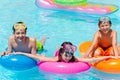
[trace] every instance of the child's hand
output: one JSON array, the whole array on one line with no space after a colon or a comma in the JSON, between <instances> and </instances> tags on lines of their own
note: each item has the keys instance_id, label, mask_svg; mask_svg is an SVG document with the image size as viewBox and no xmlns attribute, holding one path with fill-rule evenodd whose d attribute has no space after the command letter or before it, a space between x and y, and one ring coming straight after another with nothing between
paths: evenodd
<instances>
[{"instance_id":1,"label":"child's hand","mask_svg":"<svg viewBox=\"0 0 120 80\"><path fill-rule=\"evenodd\" d=\"M10 54L6 51L2 52L1 56L4 56Z\"/></svg>"},{"instance_id":2,"label":"child's hand","mask_svg":"<svg viewBox=\"0 0 120 80\"><path fill-rule=\"evenodd\" d=\"M86 53L82 56L85 58L88 58L88 53Z\"/></svg>"},{"instance_id":3,"label":"child's hand","mask_svg":"<svg viewBox=\"0 0 120 80\"><path fill-rule=\"evenodd\" d=\"M46 53L45 52L40 55L45 57L46 55Z\"/></svg>"},{"instance_id":4,"label":"child's hand","mask_svg":"<svg viewBox=\"0 0 120 80\"><path fill-rule=\"evenodd\" d=\"M116 59L120 58L120 56L108 56L111 58L115 58Z\"/></svg>"}]
</instances>

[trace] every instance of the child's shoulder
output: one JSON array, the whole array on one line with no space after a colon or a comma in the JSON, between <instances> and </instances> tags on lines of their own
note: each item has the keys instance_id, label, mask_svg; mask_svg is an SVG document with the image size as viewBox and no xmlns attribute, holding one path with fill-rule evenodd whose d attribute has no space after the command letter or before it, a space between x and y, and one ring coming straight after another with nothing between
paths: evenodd
<instances>
[{"instance_id":1,"label":"child's shoulder","mask_svg":"<svg viewBox=\"0 0 120 80\"><path fill-rule=\"evenodd\" d=\"M95 32L95 36L100 35L100 33L101 35L100 30L99 30Z\"/></svg>"},{"instance_id":2,"label":"child's shoulder","mask_svg":"<svg viewBox=\"0 0 120 80\"><path fill-rule=\"evenodd\" d=\"M117 31L111 29L111 30L113 33L117 33Z\"/></svg>"},{"instance_id":3,"label":"child's shoulder","mask_svg":"<svg viewBox=\"0 0 120 80\"><path fill-rule=\"evenodd\" d=\"M36 41L36 38L30 37L26 37L30 40L29 41L33 42Z\"/></svg>"},{"instance_id":4,"label":"child's shoulder","mask_svg":"<svg viewBox=\"0 0 120 80\"><path fill-rule=\"evenodd\" d=\"M11 39L15 39L14 35L12 35L8 38L11 40Z\"/></svg>"},{"instance_id":5,"label":"child's shoulder","mask_svg":"<svg viewBox=\"0 0 120 80\"><path fill-rule=\"evenodd\" d=\"M109 32L112 36L113 35L117 34L117 31L111 29L111 31Z\"/></svg>"}]
</instances>

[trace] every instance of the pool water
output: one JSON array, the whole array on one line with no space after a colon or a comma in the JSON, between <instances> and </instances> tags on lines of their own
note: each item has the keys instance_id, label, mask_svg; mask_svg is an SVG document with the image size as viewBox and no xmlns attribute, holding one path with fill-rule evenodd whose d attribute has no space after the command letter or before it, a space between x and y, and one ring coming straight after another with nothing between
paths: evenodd
<instances>
[{"instance_id":1,"label":"pool water","mask_svg":"<svg viewBox=\"0 0 120 80\"><path fill-rule=\"evenodd\" d=\"M40 8L37 6L36 5L35 0L28 0L30 1L24 0L0 0L0 40L1 40L0 44L1 48L0 47L0 52L2 52L7 46L8 37L12 34L12 28L13 24L19 21L22 21L26 23L28 28L27 32L27 36L34 37L39 41L43 35L49 37L46 42L44 47L46 51L44 53L46 56L53 57L54 54L56 50L61 44L62 42L66 41L70 41L77 46L79 46L79 44L85 41L88 41L92 39L94 34L97 29L98 31L98 27L97 25L98 21L97 21L100 16L103 16L101 15L94 15L71 12L63 11L48 10ZM101 72L92 68L89 70L81 73L71 74L56 74L43 71L38 69L38 67L33 68L29 70L23 71L14 71L8 70L3 67L0 64L0 80L119 80L120 76L119 74L109 74ZM108 16L110 16L112 20L113 26L112 24L112 29L116 30L118 33L118 42L120 42L120 31L119 33L120 25L120 10L117 11L111 14L108 14ZM98 0L93 0L95 1L89 0L87 1L91 2L105 4L111 4L120 7L120 2L113 0L104 0L104 3ZM78 56L79 58L80 54L79 51L77 50L75 54L75 56Z\"/></svg>"}]
</instances>

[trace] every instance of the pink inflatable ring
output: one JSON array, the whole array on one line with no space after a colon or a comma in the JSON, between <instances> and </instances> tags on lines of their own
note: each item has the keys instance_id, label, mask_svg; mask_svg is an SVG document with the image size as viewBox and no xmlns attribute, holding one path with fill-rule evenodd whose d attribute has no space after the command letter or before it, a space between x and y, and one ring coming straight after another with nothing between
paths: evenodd
<instances>
[{"instance_id":1,"label":"pink inflatable ring","mask_svg":"<svg viewBox=\"0 0 120 80\"><path fill-rule=\"evenodd\" d=\"M91 67L90 66L88 63L82 62L72 62L68 63L62 62L39 62L38 65L38 67L42 70L49 72L57 73L62 74L72 74L82 72L87 70Z\"/></svg>"}]
</instances>

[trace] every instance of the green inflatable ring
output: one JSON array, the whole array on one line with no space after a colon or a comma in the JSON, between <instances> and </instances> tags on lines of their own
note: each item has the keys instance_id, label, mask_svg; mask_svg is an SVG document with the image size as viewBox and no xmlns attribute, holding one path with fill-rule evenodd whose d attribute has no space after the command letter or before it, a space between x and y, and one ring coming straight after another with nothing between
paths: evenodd
<instances>
[{"instance_id":1,"label":"green inflatable ring","mask_svg":"<svg viewBox=\"0 0 120 80\"><path fill-rule=\"evenodd\" d=\"M87 4L87 0L52 0L57 4L58 4L66 6L77 6Z\"/></svg>"}]
</instances>

